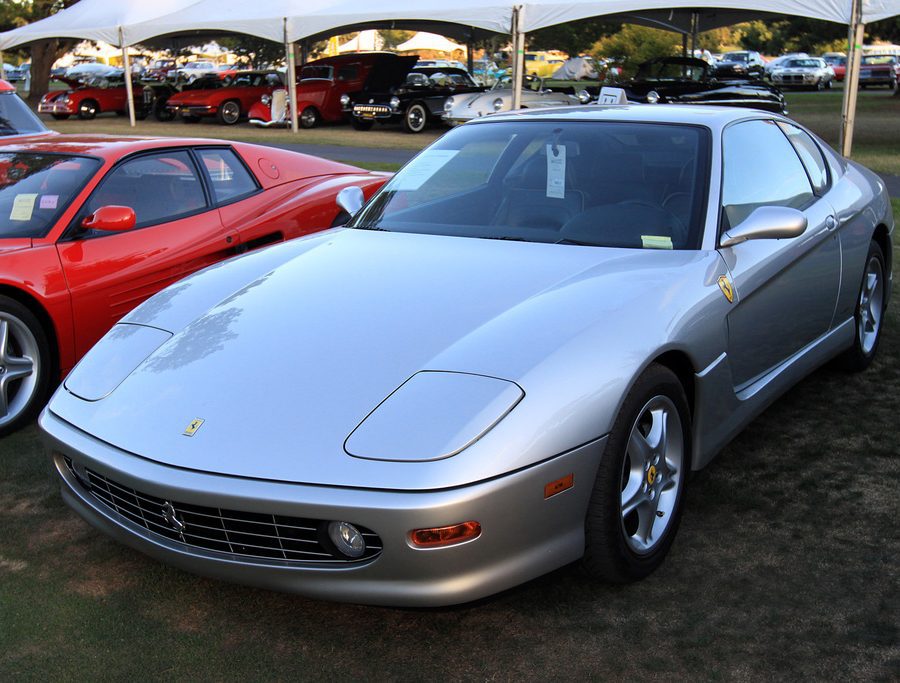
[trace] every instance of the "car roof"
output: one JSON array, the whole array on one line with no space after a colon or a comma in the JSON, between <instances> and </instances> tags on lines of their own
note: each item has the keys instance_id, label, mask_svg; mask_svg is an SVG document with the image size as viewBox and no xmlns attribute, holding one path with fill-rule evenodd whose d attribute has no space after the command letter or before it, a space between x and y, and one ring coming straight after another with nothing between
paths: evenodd
<instances>
[{"instance_id":1,"label":"car roof","mask_svg":"<svg viewBox=\"0 0 900 683\"><path fill-rule=\"evenodd\" d=\"M651 105L644 104L630 105L594 105L552 107L538 110L529 109L490 115L473 121L467 125L506 121L539 120L545 119L565 121L606 121L652 123L693 124L720 129L735 121L757 116L781 118L774 113L743 108L708 105L661 104Z\"/></svg>"},{"instance_id":2,"label":"car roof","mask_svg":"<svg viewBox=\"0 0 900 683\"><path fill-rule=\"evenodd\" d=\"M96 156L107 159L116 159L135 152L164 148L208 145L219 146L234 146L232 142L223 140L203 138L158 138L131 136L93 135L34 135L19 138L12 142L4 142L3 151L13 151L39 153L55 153Z\"/></svg>"}]
</instances>

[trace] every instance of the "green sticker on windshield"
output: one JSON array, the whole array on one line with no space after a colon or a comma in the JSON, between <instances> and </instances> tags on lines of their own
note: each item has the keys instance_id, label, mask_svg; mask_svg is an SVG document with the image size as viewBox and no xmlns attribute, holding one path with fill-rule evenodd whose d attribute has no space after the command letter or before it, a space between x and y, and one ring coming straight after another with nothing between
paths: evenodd
<instances>
[{"instance_id":1,"label":"green sticker on windshield","mask_svg":"<svg viewBox=\"0 0 900 683\"><path fill-rule=\"evenodd\" d=\"M642 235L641 238L643 248L656 249L666 249L671 250L673 249L673 245L671 237L666 236L646 235Z\"/></svg>"},{"instance_id":2,"label":"green sticker on windshield","mask_svg":"<svg viewBox=\"0 0 900 683\"><path fill-rule=\"evenodd\" d=\"M26 194L19 194L15 196L9 219L13 221L28 221L32 218L35 202L38 196L36 193L30 193Z\"/></svg>"}]
</instances>

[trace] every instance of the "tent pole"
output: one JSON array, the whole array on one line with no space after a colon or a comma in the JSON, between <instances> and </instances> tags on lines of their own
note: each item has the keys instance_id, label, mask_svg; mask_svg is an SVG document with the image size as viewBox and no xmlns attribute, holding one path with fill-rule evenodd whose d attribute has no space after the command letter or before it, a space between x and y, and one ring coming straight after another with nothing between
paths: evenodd
<instances>
[{"instance_id":1,"label":"tent pole","mask_svg":"<svg viewBox=\"0 0 900 683\"><path fill-rule=\"evenodd\" d=\"M125 44L122 27L119 25L119 42L122 48L123 66L124 71L126 88L127 108L129 114L130 124L132 128L136 126L136 120L134 104L134 96L132 78L128 53L128 46Z\"/></svg>"},{"instance_id":2,"label":"tent pole","mask_svg":"<svg viewBox=\"0 0 900 683\"><path fill-rule=\"evenodd\" d=\"M849 157L851 153L858 93L862 45L864 41L864 30L865 26L862 22L862 0L852 0L851 13L851 21L848 32L849 43L847 64L842 105L842 122L840 151L843 156Z\"/></svg>"},{"instance_id":3,"label":"tent pole","mask_svg":"<svg viewBox=\"0 0 900 683\"><path fill-rule=\"evenodd\" d=\"M284 40L287 64L287 72L289 104L291 115L291 129L294 134L298 133L299 129L298 121L299 113L297 109L296 74L296 67L294 51L292 44L288 41L287 22L286 16L284 19Z\"/></svg>"},{"instance_id":4,"label":"tent pole","mask_svg":"<svg viewBox=\"0 0 900 683\"><path fill-rule=\"evenodd\" d=\"M517 111L521 106L521 95L524 78L524 68L525 34L521 31L522 17L522 6L515 6L513 9L512 27L513 31L513 74L512 109Z\"/></svg>"}]
</instances>

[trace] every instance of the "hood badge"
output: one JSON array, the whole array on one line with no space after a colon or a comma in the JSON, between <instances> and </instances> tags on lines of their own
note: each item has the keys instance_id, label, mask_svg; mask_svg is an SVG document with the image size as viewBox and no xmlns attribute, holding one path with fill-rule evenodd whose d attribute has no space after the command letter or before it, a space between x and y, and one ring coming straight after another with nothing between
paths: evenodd
<instances>
[{"instance_id":1,"label":"hood badge","mask_svg":"<svg viewBox=\"0 0 900 683\"><path fill-rule=\"evenodd\" d=\"M182 434L189 437L193 437L205 421L200 418L194 418L188 425Z\"/></svg>"},{"instance_id":2,"label":"hood badge","mask_svg":"<svg viewBox=\"0 0 900 683\"><path fill-rule=\"evenodd\" d=\"M726 275L721 275L718 279L718 285L724 295L729 303L733 303L734 297L734 293L732 284L729 279Z\"/></svg>"}]
</instances>

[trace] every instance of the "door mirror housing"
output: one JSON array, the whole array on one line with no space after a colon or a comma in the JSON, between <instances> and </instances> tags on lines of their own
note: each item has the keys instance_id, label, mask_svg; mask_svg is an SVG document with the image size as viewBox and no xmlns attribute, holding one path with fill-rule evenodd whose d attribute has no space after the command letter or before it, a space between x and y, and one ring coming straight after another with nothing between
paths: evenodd
<instances>
[{"instance_id":1,"label":"door mirror housing","mask_svg":"<svg viewBox=\"0 0 900 683\"><path fill-rule=\"evenodd\" d=\"M136 224L136 216L134 211L131 207L112 205L98 208L94 213L83 220L82 227L86 229L92 229L113 232L120 232L130 230L134 228Z\"/></svg>"},{"instance_id":2,"label":"door mirror housing","mask_svg":"<svg viewBox=\"0 0 900 683\"><path fill-rule=\"evenodd\" d=\"M359 186L350 186L344 188L337 194L336 201L338 206L352 217L360 210L365 202L363 191Z\"/></svg>"},{"instance_id":3,"label":"door mirror housing","mask_svg":"<svg viewBox=\"0 0 900 683\"><path fill-rule=\"evenodd\" d=\"M804 233L808 224L807 218L801 211L789 207L771 206L763 206L757 208L743 221L723 234L720 243L721 247L730 247L748 240L794 238Z\"/></svg>"}]
</instances>

